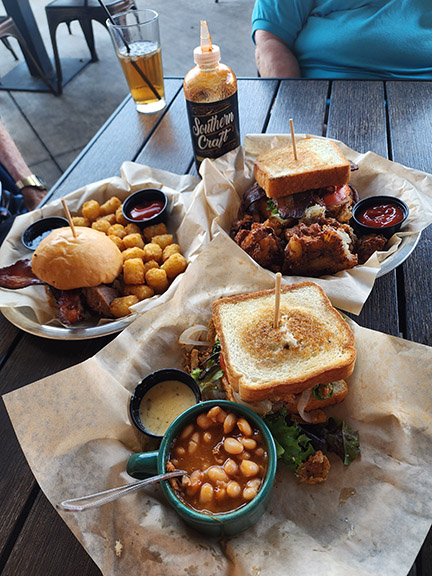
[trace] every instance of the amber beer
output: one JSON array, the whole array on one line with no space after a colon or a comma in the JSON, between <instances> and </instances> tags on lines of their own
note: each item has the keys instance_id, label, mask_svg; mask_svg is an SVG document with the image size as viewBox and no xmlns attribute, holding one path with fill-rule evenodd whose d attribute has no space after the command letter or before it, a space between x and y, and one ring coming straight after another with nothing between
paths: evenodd
<instances>
[{"instance_id":1,"label":"amber beer","mask_svg":"<svg viewBox=\"0 0 432 576\"><path fill-rule=\"evenodd\" d=\"M159 100L164 98L164 89L161 50L157 45L150 43L135 43L130 46L129 54L125 48L120 50L118 56L133 98L137 106L157 104ZM143 76L147 78L161 98L159 99L150 87L148 83L143 80ZM139 74L138 68L143 74Z\"/></svg>"},{"instance_id":2,"label":"amber beer","mask_svg":"<svg viewBox=\"0 0 432 576\"><path fill-rule=\"evenodd\" d=\"M159 22L158 15L155 11L147 9L138 11L134 9L117 15L106 22L131 93L136 105L137 111L144 113L160 111L165 105L162 58L159 31Z\"/></svg>"}]
</instances>

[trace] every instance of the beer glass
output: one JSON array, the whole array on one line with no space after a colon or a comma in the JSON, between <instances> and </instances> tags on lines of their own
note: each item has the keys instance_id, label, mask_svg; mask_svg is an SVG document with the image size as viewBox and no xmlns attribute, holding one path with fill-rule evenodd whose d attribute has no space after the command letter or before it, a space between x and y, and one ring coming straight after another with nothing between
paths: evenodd
<instances>
[{"instance_id":1,"label":"beer glass","mask_svg":"<svg viewBox=\"0 0 432 576\"><path fill-rule=\"evenodd\" d=\"M113 21L108 20L107 24L117 54L138 112L145 113L153 113L164 108L165 104L164 93L163 72L159 28L159 17L156 11L148 9L143 10L132 10L113 16Z\"/></svg>"}]
</instances>

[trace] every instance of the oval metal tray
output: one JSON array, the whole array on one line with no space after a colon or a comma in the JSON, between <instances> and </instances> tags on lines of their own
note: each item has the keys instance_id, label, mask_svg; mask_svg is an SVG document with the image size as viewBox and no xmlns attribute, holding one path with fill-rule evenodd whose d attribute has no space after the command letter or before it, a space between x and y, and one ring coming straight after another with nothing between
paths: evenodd
<instances>
[{"instance_id":1,"label":"oval metal tray","mask_svg":"<svg viewBox=\"0 0 432 576\"><path fill-rule=\"evenodd\" d=\"M108 323L95 326L77 326L69 328L61 326L48 325L39 323L31 308L2 308L1 311L7 320L8 320L17 327L28 333L49 339L62 340L80 340L91 339L101 337L119 332L125 328L136 318L136 314Z\"/></svg>"}]
</instances>

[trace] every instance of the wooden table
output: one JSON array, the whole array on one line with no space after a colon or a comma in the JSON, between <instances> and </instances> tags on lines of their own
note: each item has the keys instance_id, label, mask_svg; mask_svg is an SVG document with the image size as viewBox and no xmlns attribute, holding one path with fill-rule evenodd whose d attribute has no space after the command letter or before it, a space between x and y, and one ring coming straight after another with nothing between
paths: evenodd
<instances>
[{"instance_id":1,"label":"wooden table","mask_svg":"<svg viewBox=\"0 0 432 576\"><path fill-rule=\"evenodd\" d=\"M289 133L289 117L294 118L296 131L337 138L359 152L371 151L395 161L428 172L432 172L432 87L430 82L398 81L338 81L241 79L239 83L241 133ZM0 408L0 507L0 575L57 576L100 575L99 570L78 543L39 489L20 448L2 402ZM52 198L60 197L92 181L117 175L123 161L131 160L180 174L194 172L193 159L181 79L166 80L167 108L153 117L136 114L133 102L127 98L53 188ZM432 228L423 233L413 254L398 269L378 279L361 315L354 319L361 325L428 345L432 345L432 275L430 271L432 259ZM71 342L46 340L26 334L10 324L0 314L0 395L85 360L106 345L111 338ZM430 532L411 571L412 576L432 575L432 532Z\"/></svg>"}]
</instances>

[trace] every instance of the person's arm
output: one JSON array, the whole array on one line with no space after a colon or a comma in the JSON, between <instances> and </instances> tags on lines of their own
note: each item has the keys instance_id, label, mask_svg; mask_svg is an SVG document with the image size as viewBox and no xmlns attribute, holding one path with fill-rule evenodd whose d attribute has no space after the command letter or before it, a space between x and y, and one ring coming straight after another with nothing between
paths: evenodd
<instances>
[{"instance_id":1,"label":"person's arm","mask_svg":"<svg viewBox=\"0 0 432 576\"><path fill-rule=\"evenodd\" d=\"M8 171L12 177L16 182L28 176L32 175L32 171L27 165L12 138L0 120L0 161ZM41 201L47 193L46 189L42 190L28 186L21 190L24 200L26 206L29 210L33 210Z\"/></svg>"},{"instance_id":2,"label":"person's arm","mask_svg":"<svg viewBox=\"0 0 432 576\"><path fill-rule=\"evenodd\" d=\"M256 30L254 37L255 43L255 54L256 62L259 73L262 77L296 78L300 77L300 70L297 60L294 55L285 43L279 38L273 34L264 30Z\"/></svg>"}]
</instances>

